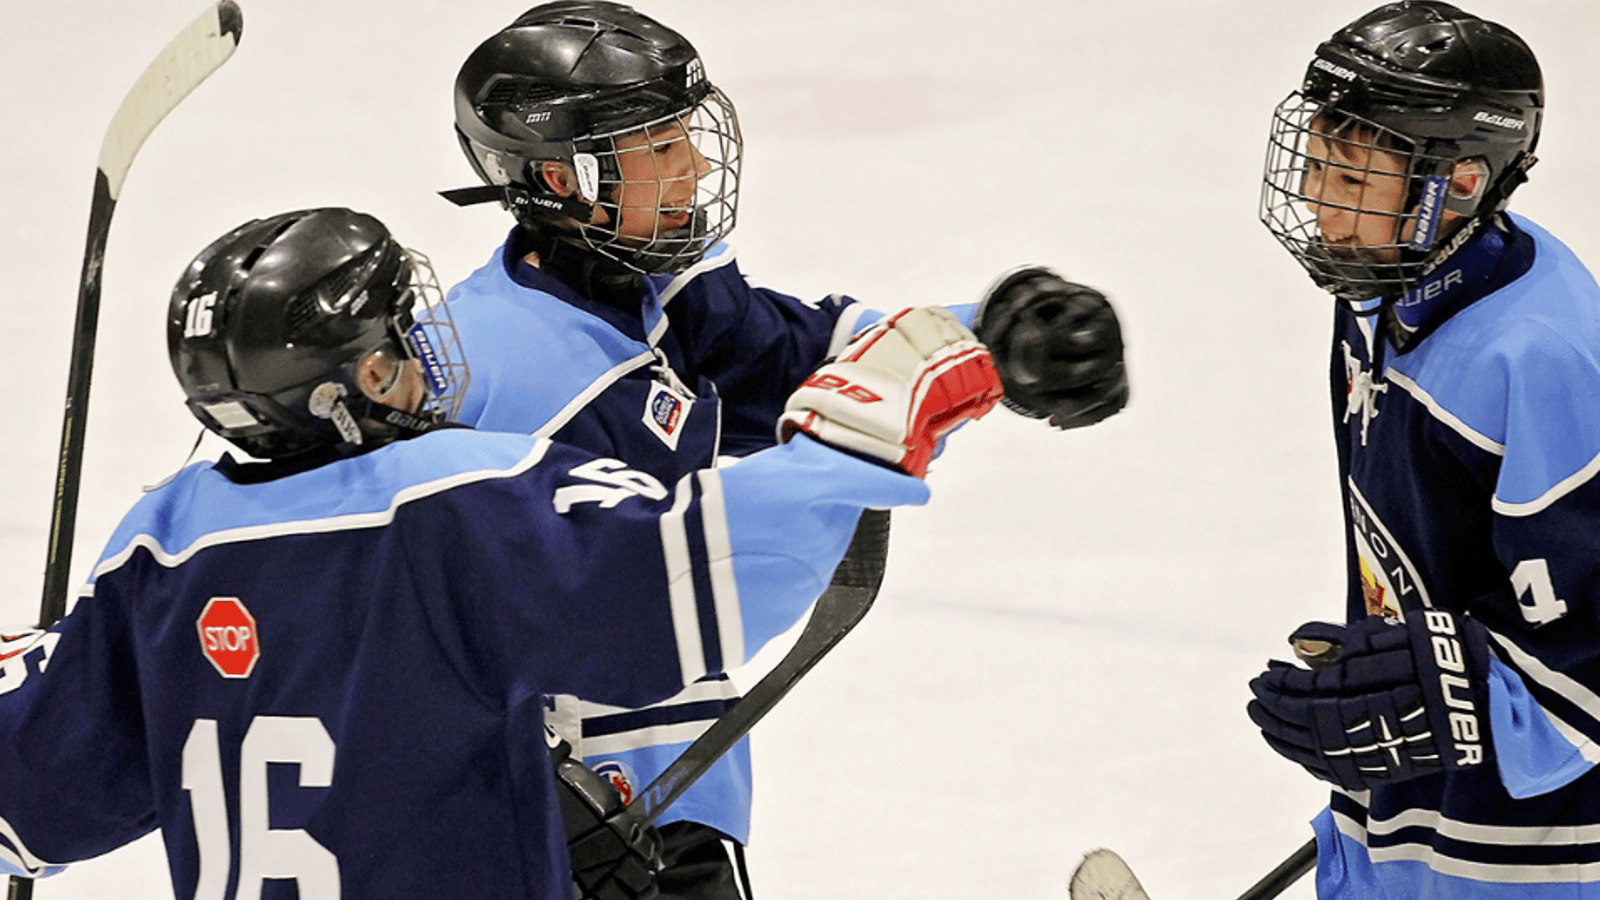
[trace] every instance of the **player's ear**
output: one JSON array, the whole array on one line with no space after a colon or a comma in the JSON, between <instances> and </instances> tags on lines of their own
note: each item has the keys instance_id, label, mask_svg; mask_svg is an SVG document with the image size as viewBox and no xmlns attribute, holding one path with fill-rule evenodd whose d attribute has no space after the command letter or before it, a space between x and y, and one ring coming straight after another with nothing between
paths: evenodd
<instances>
[{"instance_id":1,"label":"player's ear","mask_svg":"<svg viewBox=\"0 0 1600 900\"><path fill-rule=\"evenodd\" d=\"M1451 199L1459 201L1472 201L1481 196L1488 184L1488 171L1486 166L1481 160L1473 159L1456 163L1452 169L1449 190Z\"/></svg>"},{"instance_id":2,"label":"player's ear","mask_svg":"<svg viewBox=\"0 0 1600 900\"><path fill-rule=\"evenodd\" d=\"M403 362L381 348L370 351L357 363L357 383L364 395L370 399L381 403L386 402L399 381L402 372Z\"/></svg>"},{"instance_id":3,"label":"player's ear","mask_svg":"<svg viewBox=\"0 0 1600 900\"><path fill-rule=\"evenodd\" d=\"M539 164L539 175L550 189L562 197L568 197L577 193L577 183L576 174L572 168L564 163L553 161L546 161Z\"/></svg>"}]
</instances>

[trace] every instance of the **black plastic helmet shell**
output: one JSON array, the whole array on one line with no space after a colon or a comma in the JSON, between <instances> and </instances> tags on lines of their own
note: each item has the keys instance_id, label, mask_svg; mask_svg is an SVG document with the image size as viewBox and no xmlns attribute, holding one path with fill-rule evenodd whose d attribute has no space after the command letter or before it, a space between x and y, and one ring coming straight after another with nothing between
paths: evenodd
<instances>
[{"instance_id":1,"label":"black plastic helmet shell","mask_svg":"<svg viewBox=\"0 0 1600 900\"><path fill-rule=\"evenodd\" d=\"M1498 184L1519 155L1532 153L1538 137L1544 105L1543 77L1532 49L1510 30L1436 0L1407 0L1382 6L1352 22L1319 47L1307 71L1302 93L1334 110L1364 118L1417 141L1426 154L1457 160L1484 157L1491 167L1491 182Z\"/></svg>"},{"instance_id":2,"label":"black plastic helmet shell","mask_svg":"<svg viewBox=\"0 0 1600 900\"><path fill-rule=\"evenodd\" d=\"M683 36L623 5L603 2L556 2L535 7L475 49L463 64L455 84L456 125L464 136L488 149L528 160L571 160L571 142L592 134L623 131L692 108L711 91L695 49ZM513 181L521 181L522 172L507 172Z\"/></svg>"},{"instance_id":3,"label":"black plastic helmet shell","mask_svg":"<svg viewBox=\"0 0 1600 900\"><path fill-rule=\"evenodd\" d=\"M258 457L278 457L343 440L332 422L307 410L307 398L314 387L330 380L353 392L358 390L347 367L369 350L395 340L394 322L410 295L404 290L411 269L385 227L373 217L342 208L290 212L242 225L212 243L194 259L176 285L168 310L168 347L172 367L195 415L207 426ZM228 402L247 409L256 422L228 425L208 411Z\"/></svg>"}]
</instances>

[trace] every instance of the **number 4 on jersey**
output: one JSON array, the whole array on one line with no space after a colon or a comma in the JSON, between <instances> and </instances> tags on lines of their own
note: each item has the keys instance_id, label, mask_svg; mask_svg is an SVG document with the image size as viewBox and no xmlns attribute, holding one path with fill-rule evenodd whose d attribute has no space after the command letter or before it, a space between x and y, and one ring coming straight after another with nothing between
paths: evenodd
<instances>
[{"instance_id":1,"label":"number 4 on jersey","mask_svg":"<svg viewBox=\"0 0 1600 900\"><path fill-rule=\"evenodd\" d=\"M1547 560L1541 558L1521 561L1511 573L1510 581L1518 597L1523 615L1527 621L1536 626L1557 620L1567 614L1567 603L1557 596L1551 577Z\"/></svg>"}]
</instances>

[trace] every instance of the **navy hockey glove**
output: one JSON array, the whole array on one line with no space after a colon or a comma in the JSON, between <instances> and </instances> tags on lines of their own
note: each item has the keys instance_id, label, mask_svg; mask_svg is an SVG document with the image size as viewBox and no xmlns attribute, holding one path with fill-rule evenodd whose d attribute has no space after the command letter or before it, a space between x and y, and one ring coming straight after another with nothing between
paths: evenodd
<instances>
[{"instance_id":1,"label":"navy hockey glove","mask_svg":"<svg viewBox=\"0 0 1600 900\"><path fill-rule=\"evenodd\" d=\"M658 896L657 876L662 866L662 840L656 828L624 803L615 785L572 757L570 744L557 738L551 750L578 900L649 900Z\"/></svg>"},{"instance_id":2,"label":"navy hockey glove","mask_svg":"<svg viewBox=\"0 0 1600 900\"><path fill-rule=\"evenodd\" d=\"M1485 629L1473 619L1437 609L1417 609L1404 622L1372 615L1348 626L1309 622L1289 637L1298 656L1312 666L1311 670L1276 660L1249 684L1255 697L1247 711L1273 749L1320 778L1353 791L1450 770L1480 765L1492 759L1487 713L1487 675L1490 656Z\"/></svg>"},{"instance_id":3,"label":"navy hockey glove","mask_svg":"<svg viewBox=\"0 0 1600 900\"><path fill-rule=\"evenodd\" d=\"M786 443L799 430L841 450L889 463L913 476L923 477L943 437L965 422L986 415L1001 398L1002 388L989 351L947 310L937 307L903 309L855 336L837 359L825 363L792 394L778 423L778 440Z\"/></svg>"},{"instance_id":4,"label":"navy hockey glove","mask_svg":"<svg viewBox=\"0 0 1600 900\"><path fill-rule=\"evenodd\" d=\"M1047 268L1028 266L1008 273L986 292L976 314L975 334L991 351L1005 388L1004 405L1032 418L1046 418L1054 427L1066 429L1095 424L1119 412L1128 402L1129 390L1120 325L1114 309L1098 290L1066 281Z\"/></svg>"}]
</instances>

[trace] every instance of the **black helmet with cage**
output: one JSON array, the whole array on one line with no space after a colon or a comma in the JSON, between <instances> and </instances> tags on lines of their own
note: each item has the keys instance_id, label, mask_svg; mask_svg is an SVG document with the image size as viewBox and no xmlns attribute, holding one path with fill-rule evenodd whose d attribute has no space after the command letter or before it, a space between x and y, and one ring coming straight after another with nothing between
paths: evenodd
<instances>
[{"instance_id":1,"label":"black helmet with cage","mask_svg":"<svg viewBox=\"0 0 1600 900\"><path fill-rule=\"evenodd\" d=\"M1318 47L1302 83L1275 111L1265 170L1260 216L1269 229L1321 286L1352 307L1376 299L1399 299L1475 231L1483 219L1504 207L1534 161L1544 105L1542 73L1531 48L1510 30L1437 0L1404 0L1384 5L1350 23ZM1366 248L1390 251L1382 262L1325 243L1318 221L1319 207L1329 205L1362 215L1361 205L1339 206L1308 195L1308 166L1331 163L1309 153L1311 138L1362 150L1347 157L1358 160L1382 153L1399 160L1406 196L1387 246ZM1451 182L1463 163L1476 167L1475 190L1466 191ZM1440 230L1441 217L1447 211L1462 217L1454 231ZM1360 162L1331 162L1363 176Z\"/></svg>"},{"instance_id":2,"label":"black helmet with cage","mask_svg":"<svg viewBox=\"0 0 1600 900\"><path fill-rule=\"evenodd\" d=\"M677 273L687 268L734 228L742 144L733 104L707 80L699 54L683 36L624 5L596 0L562 0L534 7L477 47L462 64L455 85L455 123L460 145L486 187L444 192L455 203L500 201L525 227L642 273ZM618 235L618 189L621 182L617 140L639 134L651 141L687 138L704 161L685 226L658 229L649 239ZM571 170L573 184L558 190L544 177L542 163L558 163Z\"/></svg>"},{"instance_id":3,"label":"black helmet with cage","mask_svg":"<svg viewBox=\"0 0 1600 900\"><path fill-rule=\"evenodd\" d=\"M248 222L214 241L190 263L174 290L167 314L168 347L171 364L193 414L207 427L256 458L281 459L322 449L351 454L429 430L454 418L467 385L467 372L438 284L425 257L401 247L376 218L346 209L321 207ZM368 399L358 383L357 366L372 353L389 354L395 372L414 361L420 368L427 396L419 409L398 409Z\"/></svg>"}]
</instances>

